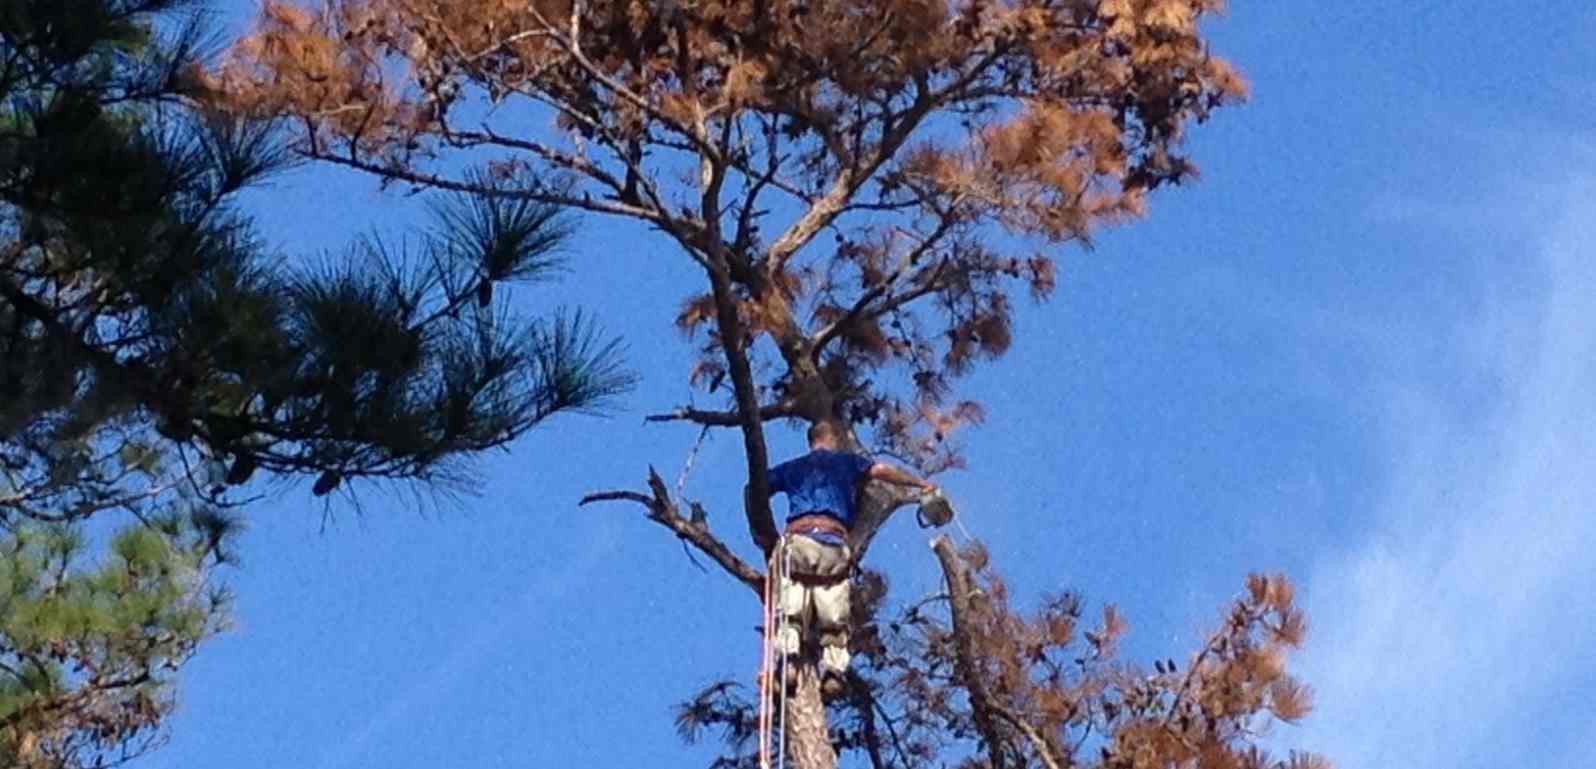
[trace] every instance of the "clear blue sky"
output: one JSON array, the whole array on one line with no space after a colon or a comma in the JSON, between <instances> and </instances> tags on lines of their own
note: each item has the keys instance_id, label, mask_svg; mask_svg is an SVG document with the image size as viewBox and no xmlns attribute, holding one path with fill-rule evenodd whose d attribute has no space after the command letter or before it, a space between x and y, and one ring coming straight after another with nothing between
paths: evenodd
<instances>
[{"instance_id":1,"label":"clear blue sky","mask_svg":"<svg viewBox=\"0 0 1596 769\"><path fill-rule=\"evenodd\" d=\"M1319 692L1319 709L1304 725L1277 730L1277 744L1323 751L1344 769L1596 766L1596 558L1596 473L1596 101L1596 8L1581 2L1241 2L1211 28L1216 49L1249 74L1255 95L1195 133L1201 182L1157 196L1146 220L1104 235L1095 251L1063 253L1060 290L1049 304L1023 310L1013 352L968 383L992 418L967 436L971 469L941 478L1022 598L1070 587L1127 610L1133 655L1184 657L1249 570L1283 570L1297 579L1314 630L1296 666ZM641 415L683 402L690 349L666 328L693 270L657 238L610 221L589 219L568 283L520 293L532 307L577 301L633 340L630 359L645 379L613 419L561 418L486 464L480 496L422 514L404 495L366 494L363 518L345 512L324 532L321 508L299 489L255 505L232 583L239 595L237 629L210 644L187 669L171 745L135 766L297 769L706 765L707 749L684 750L671 729L670 706L712 679L755 669L757 609L745 588L692 568L673 539L630 507L575 509L590 489L638 485L651 462L673 480L695 435L689 427L641 425ZM361 179L312 168L255 197L264 229L290 254L335 247L363 229L400 227L415 206ZM741 485L736 437L712 436L687 484L723 535L749 552L735 506ZM905 598L937 586L924 534L902 518L885 531L870 555ZM796 435L775 435L776 456L798 452ZM255 4L232 0L234 22Z\"/></svg>"}]
</instances>

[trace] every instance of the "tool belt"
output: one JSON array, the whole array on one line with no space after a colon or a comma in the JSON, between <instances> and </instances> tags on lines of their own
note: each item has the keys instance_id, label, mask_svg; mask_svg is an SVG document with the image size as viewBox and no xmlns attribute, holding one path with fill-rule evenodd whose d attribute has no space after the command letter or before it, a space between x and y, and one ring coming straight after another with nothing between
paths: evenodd
<instances>
[{"instance_id":1,"label":"tool belt","mask_svg":"<svg viewBox=\"0 0 1596 769\"><path fill-rule=\"evenodd\" d=\"M837 519L829 515L821 513L810 513L793 519L788 522L785 530L787 534L802 534L814 532L820 532L833 534L846 540L849 533L848 529Z\"/></svg>"},{"instance_id":2,"label":"tool belt","mask_svg":"<svg viewBox=\"0 0 1596 769\"><path fill-rule=\"evenodd\" d=\"M801 516L790 521L785 532L789 538L798 535L802 536L802 542L789 540L785 547L791 548L790 567L787 576L791 581L810 586L830 585L847 579L850 550L846 543L848 530L840 521L828 515L815 513ZM841 539L843 544L835 545L809 535L828 534Z\"/></svg>"},{"instance_id":3,"label":"tool belt","mask_svg":"<svg viewBox=\"0 0 1596 769\"><path fill-rule=\"evenodd\" d=\"M829 587L848 580L847 574L840 576L823 576L793 571L786 575L787 579L794 583L807 587Z\"/></svg>"}]
</instances>

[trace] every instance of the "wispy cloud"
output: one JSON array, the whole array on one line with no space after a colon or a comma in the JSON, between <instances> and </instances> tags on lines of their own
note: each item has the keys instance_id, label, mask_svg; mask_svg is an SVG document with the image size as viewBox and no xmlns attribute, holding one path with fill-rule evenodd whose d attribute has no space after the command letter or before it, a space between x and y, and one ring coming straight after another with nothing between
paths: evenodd
<instances>
[{"instance_id":1,"label":"wispy cloud","mask_svg":"<svg viewBox=\"0 0 1596 769\"><path fill-rule=\"evenodd\" d=\"M1486 300L1453 345L1455 360L1434 362L1440 368L1454 367L1487 387L1447 388L1433 377L1391 383L1384 418L1386 453L1383 503L1367 536L1325 559L1306 579L1307 607L1315 626L1301 667L1318 692L1318 708L1306 726L1306 742L1345 769L1502 766L1526 762L1544 766L1588 766L1588 728L1596 719L1596 694L1574 694L1596 685L1596 428L1596 175L1564 175L1553 188L1536 184L1534 212L1492 212L1495 220L1523 229L1524 253L1500 256L1494 262L1516 278L1485 289ZM1510 198L1523 203L1522 187Z\"/></svg>"},{"instance_id":2,"label":"wispy cloud","mask_svg":"<svg viewBox=\"0 0 1596 769\"><path fill-rule=\"evenodd\" d=\"M464 632L442 660L419 671L400 695L391 700L346 739L329 746L312 765L320 769L343 769L366 764L361 760L373 743L415 719L418 711L428 708L440 691L461 680L471 680L470 670L489 651L501 642L515 620L537 612L543 604L559 599L575 588L616 549L620 542L616 530L608 526L601 538L595 540L575 558L562 567L550 571L527 587L517 604L505 607Z\"/></svg>"}]
</instances>

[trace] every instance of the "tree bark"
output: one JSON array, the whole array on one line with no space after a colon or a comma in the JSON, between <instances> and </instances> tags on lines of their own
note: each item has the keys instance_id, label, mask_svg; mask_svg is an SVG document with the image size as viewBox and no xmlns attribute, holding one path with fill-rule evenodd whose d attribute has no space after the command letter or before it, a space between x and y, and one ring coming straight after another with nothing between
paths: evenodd
<instances>
[{"instance_id":1,"label":"tree bark","mask_svg":"<svg viewBox=\"0 0 1596 769\"><path fill-rule=\"evenodd\" d=\"M862 563L866 552L879 530L897 510L916 501L920 494L920 490L872 480L865 485L859 497L855 520L849 535L849 543L855 563Z\"/></svg>"},{"instance_id":2,"label":"tree bark","mask_svg":"<svg viewBox=\"0 0 1596 769\"><path fill-rule=\"evenodd\" d=\"M837 756L830 740L826 711L820 690L820 680L817 667L812 660L800 658L796 691L788 696L784 722L790 765L796 769L836 769Z\"/></svg>"},{"instance_id":3,"label":"tree bark","mask_svg":"<svg viewBox=\"0 0 1596 769\"><path fill-rule=\"evenodd\" d=\"M968 568L947 536L939 536L933 542L932 547L944 572L948 589L955 653L955 670L959 680L968 693L973 718L992 767L1002 769L1007 766L1007 741L997 725L996 703L989 692L979 667L979 656L972 643L969 624L977 620L973 595L975 591Z\"/></svg>"},{"instance_id":4,"label":"tree bark","mask_svg":"<svg viewBox=\"0 0 1596 769\"><path fill-rule=\"evenodd\" d=\"M767 555L771 552L780 536L770 506L770 494L766 472L769 466L760 411L750 365L744 346L744 335L727 265L713 261L708 271L717 310L717 322L721 333L723 349L732 381L743 437L749 479L748 492L745 496L745 512L753 541Z\"/></svg>"},{"instance_id":5,"label":"tree bark","mask_svg":"<svg viewBox=\"0 0 1596 769\"><path fill-rule=\"evenodd\" d=\"M931 545L946 576L955 645L955 669L970 698L972 713L994 769L1008 766L1011 753L1019 766L1026 763L1019 749L1009 743L1008 735L997 726L1000 720L1019 733L1046 769L1062 769L1066 764L1062 756L1039 730L1008 705L998 699L987 686L979 667L979 653L973 645L969 625L980 621L975 596L978 591L967 566L948 537L939 535Z\"/></svg>"}]
</instances>

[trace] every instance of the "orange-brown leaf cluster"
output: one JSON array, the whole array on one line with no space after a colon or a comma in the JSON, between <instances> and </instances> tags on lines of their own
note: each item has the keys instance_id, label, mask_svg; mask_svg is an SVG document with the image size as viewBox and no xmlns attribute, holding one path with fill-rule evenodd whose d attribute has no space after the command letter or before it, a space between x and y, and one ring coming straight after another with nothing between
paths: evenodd
<instances>
[{"instance_id":1,"label":"orange-brown leaf cluster","mask_svg":"<svg viewBox=\"0 0 1596 769\"><path fill-rule=\"evenodd\" d=\"M951 434L985 414L953 391L957 378L1013 346L1016 289L1045 300L1058 281L1052 249L1144 212L1150 192L1197 173L1184 147L1188 130L1247 92L1239 73L1211 51L1200 29L1221 0L322 0L316 13L272 0L256 29L209 78L218 103L240 111L293 117L305 154L417 186L515 196L641 223L671 240L703 283L675 308L676 326L701 345L689 381L716 392L729 380L746 440L751 480L762 478L762 414L840 421L872 432L873 445L930 473L963 463ZM1306 626L1283 577L1256 577L1208 643L1181 665L1161 660L1152 674L1113 659L1126 622L1110 607L1098 627L1083 628L1078 598L1050 600L1035 617L1017 613L979 550L964 553L980 584L960 639L975 645L974 662L959 666L945 617L919 606L885 630L869 622L854 639L873 690L898 708L897 759L871 752L875 766L933 765L956 735L981 735L993 765L1018 766L1313 768L1313 758L1269 764L1252 740L1259 720L1301 718L1310 694L1285 672L1285 652L1302 641ZM867 698L841 733L860 742L877 726L878 702ZM718 688L701 711L739 724ZM487 175L459 171L473 161L487 164Z\"/></svg>"},{"instance_id":2,"label":"orange-brown leaf cluster","mask_svg":"<svg viewBox=\"0 0 1596 769\"><path fill-rule=\"evenodd\" d=\"M746 338L772 342L727 352L712 332L703 354L767 356L766 380L736 387L792 394L808 419L838 418L876 426L880 447L944 432L928 421L960 374L1007 351L1014 333L1009 292L1017 285L1044 299L1057 283L1051 257L1007 254L993 228L1045 245L1089 237L1096 227L1142 213L1149 190L1195 173L1182 148L1187 127L1247 90L1232 66L1210 52L1199 25L1220 7L1218 0L591 0L326 0L313 12L284 0L271 0L256 28L208 79L218 101L241 111L298 117L300 149L313 156L422 186L484 190L483 177L454 175L450 152L491 159L493 186L569 207L641 220L671 238L701 267L723 268ZM676 320L687 330L728 317L694 299Z\"/></svg>"},{"instance_id":3,"label":"orange-brown leaf cluster","mask_svg":"<svg viewBox=\"0 0 1596 769\"><path fill-rule=\"evenodd\" d=\"M1280 628L1303 623L1293 602L1291 584L1281 576L1252 576L1245 595L1230 607L1218 629L1182 663L1160 660L1151 669L1115 660L1115 642L1129 630L1123 616L1109 605L1097 626L1080 633L1083 601L1073 594L1052 598L1031 616L1013 610L1002 582L992 572L983 549L973 548L961 555L978 580L971 611L957 631L972 641L974 668L954 676L952 635L940 614L918 606L890 624L894 631L869 633L861 647L875 698L901 704L894 727L932 756L941 748L932 735L975 730L981 703L957 693L981 691L990 702L983 706L999 715L989 728L1003 744L982 744L984 766L1002 763L1016 767L1085 766L1106 769L1166 769L1191 766L1248 769L1330 768L1322 758L1302 752L1275 760L1260 748L1261 731L1271 719L1293 723L1311 710L1311 691L1287 672L1286 656L1301 636L1288 643Z\"/></svg>"},{"instance_id":4,"label":"orange-brown leaf cluster","mask_svg":"<svg viewBox=\"0 0 1596 769\"><path fill-rule=\"evenodd\" d=\"M1114 646L1129 630L1124 617L1110 605L1090 627L1079 595L1065 594L1046 599L1034 613L1017 611L982 545L973 542L954 557L946 593L910 605L890 618L882 617L888 583L878 574L866 571L856 582L853 612L854 694L831 705L838 750L863 752L880 769L943 765L983 769L1057 769L1068 766L1101 769L1331 769L1324 758L1300 751L1274 758L1262 747L1271 721L1295 722L1311 710L1311 691L1287 672L1287 654L1294 645L1281 639L1279 628L1302 620L1285 577L1256 575L1248 579L1246 592L1229 606L1216 630L1181 660L1160 659L1149 668L1117 659ZM730 727L737 712L751 714L753 703L726 700L723 688L713 687L682 711L695 728L718 723L735 750L745 746L747 733Z\"/></svg>"}]
</instances>

